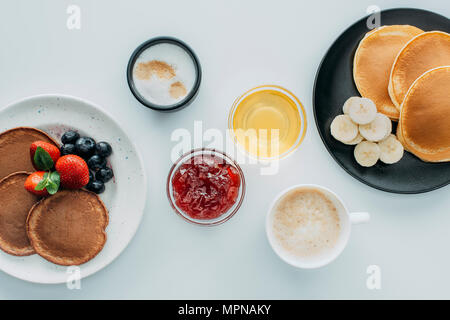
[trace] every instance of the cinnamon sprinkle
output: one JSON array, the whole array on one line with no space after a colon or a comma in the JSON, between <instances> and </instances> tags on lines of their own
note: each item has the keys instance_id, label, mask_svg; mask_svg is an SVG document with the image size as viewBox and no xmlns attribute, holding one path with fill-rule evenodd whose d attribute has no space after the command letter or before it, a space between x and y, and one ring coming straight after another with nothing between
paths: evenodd
<instances>
[{"instance_id":1,"label":"cinnamon sprinkle","mask_svg":"<svg viewBox=\"0 0 450 320\"><path fill-rule=\"evenodd\" d=\"M186 95L187 93L187 92L186 88L182 82L178 81L171 85L169 91L172 98L177 99Z\"/></svg>"},{"instance_id":2,"label":"cinnamon sprinkle","mask_svg":"<svg viewBox=\"0 0 450 320\"><path fill-rule=\"evenodd\" d=\"M152 75L156 75L159 79L169 79L174 78L176 74L174 68L170 65L165 62L156 60L151 61L138 63L135 70L135 75L138 79L142 80L146 79L150 79Z\"/></svg>"}]
</instances>

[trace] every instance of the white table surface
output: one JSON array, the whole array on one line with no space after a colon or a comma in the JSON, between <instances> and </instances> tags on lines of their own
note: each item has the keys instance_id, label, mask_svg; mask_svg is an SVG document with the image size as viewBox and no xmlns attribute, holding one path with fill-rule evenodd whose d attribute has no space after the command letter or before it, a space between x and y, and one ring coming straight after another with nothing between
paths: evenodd
<instances>
[{"instance_id":1,"label":"white table surface","mask_svg":"<svg viewBox=\"0 0 450 320\"><path fill-rule=\"evenodd\" d=\"M450 241L450 187L419 195L397 195L375 190L355 180L336 164L322 144L314 123L312 108L312 88L317 67L329 46L346 27L365 15L367 6L375 4L383 9L404 6L404 1L291 1L234 0L152 1L62 0L46 1L2 0L0 6L0 107L26 96L44 93L64 93L85 98L101 105L119 121L142 153L149 179L148 198L143 220L136 236L121 256L105 269L81 282L82 290L68 290L65 285L39 285L18 280L0 272L0 299L24 298L29 299L102 299L127 298L148 299L268 298L278 299L355 298L368 299L391 298L450 298L450 256L448 248ZM171 165L170 152L175 143L170 141L171 132L178 128L193 129L194 120L203 120L204 129L213 128L226 129L228 111L235 98L247 89L263 83L279 84L293 91L305 105L309 122L307 137L300 149L281 163L279 175L262 177L254 165L243 166L247 181L247 196L241 209L235 217L221 227L201 228L188 224L174 214L166 198L165 189L166 176ZM340 257L330 265L318 270L298 270L282 262L271 250L265 237L264 220L269 203L283 188L300 183L321 184L335 190L346 202L350 210L368 210L372 216L371 224L355 226L348 246ZM146 109L135 100L126 84L125 71L130 53L144 40L161 35L175 36L187 42L198 53L203 69L203 80L200 92L193 105L178 113L162 114ZM408 6L419 7L450 17L450 4L443 0L411 1ZM382 290L369 290L366 286L366 267L377 264L381 269ZM66 29L66 9L71 3L81 7L81 30Z\"/></svg>"}]
</instances>

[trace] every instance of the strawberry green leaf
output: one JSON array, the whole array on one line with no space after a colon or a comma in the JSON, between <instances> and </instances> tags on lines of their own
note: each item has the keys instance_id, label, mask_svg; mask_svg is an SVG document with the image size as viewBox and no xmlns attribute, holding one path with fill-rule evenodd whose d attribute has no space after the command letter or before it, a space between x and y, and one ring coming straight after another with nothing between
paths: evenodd
<instances>
[{"instance_id":1,"label":"strawberry green leaf","mask_svg":"<svg viewBox=\"0 0 450 320\"><path fill-rule=\"evenodd\" d=\"M54 194L58 191L58 186L53 182L49 180L49 182L46 187L47 190L49 194L53 195Z\"/></svg>"},{"instance_id":2,"label":"strawberry green leaf","mask_svg":"<svg viewBox=\"0 0 450 320\"><path fill-rule=\"evenodd\" d=\"M35 188L35 190L40 191L46 189L48 193L52 195L58 192L60 185L60 177L59 173L55 171L56 172L46 172L43 177L43 178L38 184Z\"/></svg>"},{"instance_id":3,"label":"strawberry green leaf","mask_svg":"<svg viewBox=\"0 0 450 320\"><path fill-rule=\"evenodd\" d=\"M55 194L58 190L60 186L60 177L59 173L55 171L55 172L50 173L49 181L50 181L49 185L47 186L47 190L49 193L50 194Z\"/></svg>"},{"instance_id":4,"label":"strawberry green leaf","mask_svg":"<svg viewBox=\"0 0 450 320\"><path fill-rule=\"evenodd\" d=\"M54 163L49 153L41 147L37 147L34 157L34 162L37 168L44 171L50 170L54 165Z\"/></svg>"},{"instance_id":5,"label":"strawberry green leaf","mask_svg":"<svg viewBox=\"0 0 450 320\"><path fill-rule=\"evenodd\" d=\"M50 174L50 176L51 180L57 184L59 187L60 181L60 174L56 171L55 171Z\"/></svg>"},{"instance_id":6,"label":"strawberry green leaf","mask_svg":"<svg viewBox=\"0 0 450 320\"><path fill-rule=\"evenodd\" d=\"M46 187L49 175L49 174L47 171L44 175L42 180L36 185L35 190L40 191L45 189Z\"/></svg>"}]
</instances>

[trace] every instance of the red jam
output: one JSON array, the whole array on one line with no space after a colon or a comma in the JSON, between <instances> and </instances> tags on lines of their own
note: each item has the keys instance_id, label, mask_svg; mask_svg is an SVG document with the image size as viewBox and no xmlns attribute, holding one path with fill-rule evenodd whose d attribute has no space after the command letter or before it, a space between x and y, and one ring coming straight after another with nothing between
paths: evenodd
<instances>
[{"instance_id":1,"label":"red jam","mask_svg":"<svg viewBox=\"0 0 450 320\"><path fill-rule=\"evenodd\" d=\"M239 194L239 189L241 184L241 180L237 169L220 157L208 155L199 155L191 158L183 163L174 174L172 180L173 193L176 205L185 213L194 219L213 219L218 217L227 212L235 203Z\"/></svg>"}]
</instances>

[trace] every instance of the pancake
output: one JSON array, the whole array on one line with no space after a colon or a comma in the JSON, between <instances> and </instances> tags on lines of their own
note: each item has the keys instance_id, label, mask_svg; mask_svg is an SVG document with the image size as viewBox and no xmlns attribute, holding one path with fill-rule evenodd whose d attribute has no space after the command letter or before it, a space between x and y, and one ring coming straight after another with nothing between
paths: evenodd
<instances>
[{"instance_id":1,"label":"pancake","mask_svg":"<svg viewBox=\"0 0 450 320\"><path fill-rule=\"evenodd\" d=\"M30 193L24 187L24 183L30 173L24 172L17 172L6 177L0 181L0 249L11 255L22 256L27 256L35 253L33 248L30 243L26 231L26 222L29 211L40 198Z\"/></svg>"},{"instance_id":2,"label":"pancake","mask_svg":"<svg viewBox=\"0 0 450 320\"><path fill-rule=\"evenodd\" d=\"M405 140L403 138L401 122L401 121L399 118L398 125L396 130L396 134L397 138L399 141L403 146L406 151L409 151L406 144Z\"/></svg>"},{"instance_id":3,"label":"pancake","mask_svg":"<svg viewBox=\"0 0 450 320\"><path fill-rule=\"evenodd\" d=\"M355 54L353 64L353 75L356 86L361 96L371 99L377 107L378 112L382 113L394 120L398 120L399 116L399 112L391 100L388 90L389 78L393 62L398 53L409 40L424 31L413 26L405 25L392 25L390 26L383 26L368 32L360 42Z\"/></svg>"},{"instance_id":4,"label":"pancake","mask_svg":"<svg viewBox=\"0 0 450 320\"><path fill-rule=\"evenodd\" d=\"M389 84L389 94L395 106L399 109L402 102L407 92L411 85L417 78L428 70L441 66L445 66L450 65L450 34L439 31L433 31L420 34L409 41L398 54L392 66Z\"/></svg>"},{"instance_id":5,"label":"pancake","mask_svg":"<svg viewBox=\"0 0 450 320\"><path fill-rule=\"evenodd\" d=\"M33 172L35 171L30 158L30 147L31 143L39 140L52 143L59 147L58 143L52 139L49 135L42 131L37 129L25 127L19 127L4 132L0 134L0 179L1 179L12 173L20 171Z\"/></svg>"},{"instance_id":6,"label":"pancake","mask_svg":"<svg viewBox=\"0 0 450 320\"><path fill-rule=\"evenodd\" d=\"M31 210L27 222L27 230L30 241L36 252L45 259L53 263L66 266L83 264L94 258L102 249L106 241L106 234L105 229L108 223L108 212L100 198L94 193L82 189L78 190L66 190L60 191L54 195L46 198L37 203Z\"/></svg>"},{"instance_id":7,"label":"pancake","mask_svg":"<svg viewBox=\"0 0 450 320\"><path fill-rule=\"evenodd\" d=\"M398 131L397 135L408 150L424 161L431 162L446 162L450 160L450 66L443 66L428 71L419 77L410 87L401 106L401 112Z\"/></svg>"}]
</instances>

